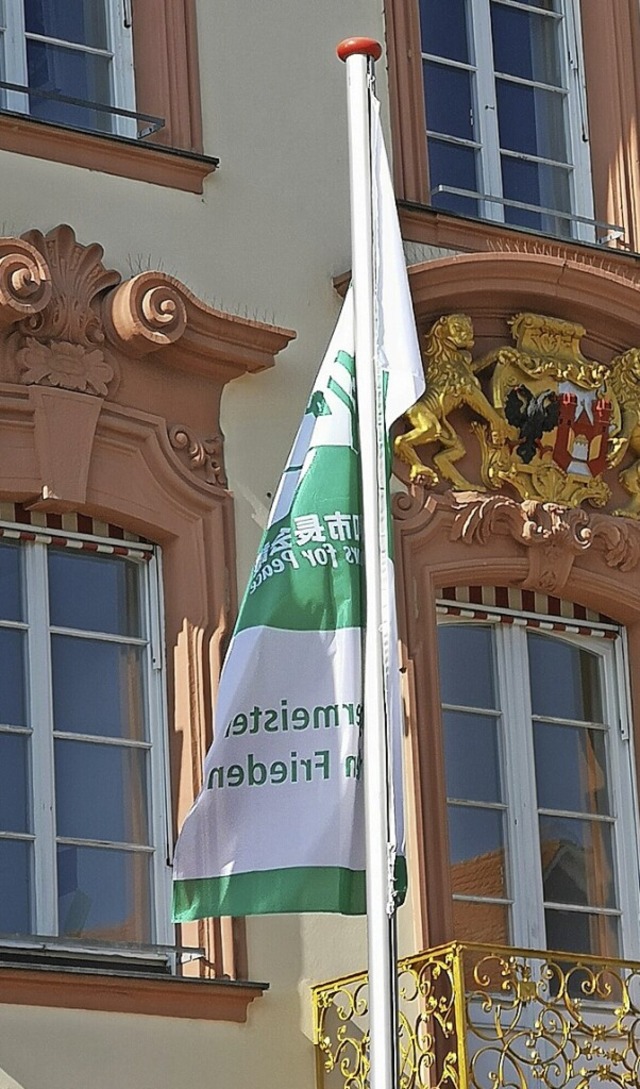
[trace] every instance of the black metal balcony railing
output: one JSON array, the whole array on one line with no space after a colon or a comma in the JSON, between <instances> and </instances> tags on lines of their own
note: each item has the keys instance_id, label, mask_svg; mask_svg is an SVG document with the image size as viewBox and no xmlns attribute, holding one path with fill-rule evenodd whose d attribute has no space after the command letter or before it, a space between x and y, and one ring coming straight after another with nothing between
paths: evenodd
<instances>
[{"instance_id":1,"label":"black metal balcony railing","mask_svg":"<svg viewBox=\"0 0 640 1089\"><path fill-rule=\"evenodd\" d=\"M403 959L398 966L400 1004L399 1017L400 1068L398 1089L590 1089L595 1085L611 1089L636 1089L640 1084L640 964L605 958L458 943L454 943ZM318 986L313 992L318 1089L367 1089L369 1056L367 976L359 974Z\"/></svg>"}]
</instances>

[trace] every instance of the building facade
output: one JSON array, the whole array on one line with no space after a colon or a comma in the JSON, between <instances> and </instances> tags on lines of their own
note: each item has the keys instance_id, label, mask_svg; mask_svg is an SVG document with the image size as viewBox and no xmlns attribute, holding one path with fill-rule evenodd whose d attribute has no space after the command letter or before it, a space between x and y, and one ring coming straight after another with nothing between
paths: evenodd
<instances>
[{"instance_id":1,"label":"building facade","mask_svg":"<svg viewBox=\"0 0 640 1089\"><path fill-rule=\"evenodd\" d=\"M635 1034L640 933L637 771L640 634L640 395L638 86L639 11L632 0L391 0L306 7L178 0L10 1L3 11L0 152L4 176L0 284L0 1086L39 1089L223 1085L364 1085L366 1010L364 920L317 916L256 918L171 926L169 914L170 863L177 830L199 787L222 656L280 472L337 313L350 262L344 70L334 55L337 42L356 31L385 43L378 76L428 390L395 435L395 524L405 709L409 895L400 913L402 1074L407 1085L438 1086L637 1085L640 1056Z\"/></svg>"}]
</instances>

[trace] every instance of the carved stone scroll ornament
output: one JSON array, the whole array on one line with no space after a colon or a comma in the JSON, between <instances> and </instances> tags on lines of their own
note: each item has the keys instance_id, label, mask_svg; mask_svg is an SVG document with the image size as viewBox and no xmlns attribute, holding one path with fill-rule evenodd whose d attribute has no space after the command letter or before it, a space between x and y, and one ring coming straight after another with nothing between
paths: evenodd
<instances>
[{"instance_id":1,"label":"carved stone scroll ornament","mask_svg":"<svg viewBox=\"0 0 640 1089\"><path fill-rule=\"evenodd\" d=\"M184 286L166 275L158 272L146 272L138 275L120 285L105 301L104 316L112 342L123 348L128 355L142 355L174 343L182 337L187 324L187 315L185 301L188 294Z\"/></svg>"},{"instance_id":2,"label":"carved stone scroll ornament","mask_svg":"<svg viewBox=\"0 0 640 1089\"><path fill-rule=\"evenodd\" d=\"M38 250L23 239L0 239L0 329L5 328L13 323L17 318L36 314L47 305L51 297L51 284L49 272L46 264Z\"/></svg>"},{"instance_id":3,"label":"carved stone scroll ornament","mask_svg":"<svg viewBox=\"0 0 640 1089\"><path fill-rule=\"evenodd\" d=\"M640 520L640 349L631 348L607 364L585 358L579 344L586 331L580 324L527 312L515 315L509 323L515 345L500 348L472 363L473 329L469 318L459 313L439 318L427 336L424 351L426 393L405 416L410 429L395 439L396 454L410 466L410 479L429 488L447 479L456 491L512 490L524 500L534 500L576 508L585 502L603 508L613 496L607 474L629 455L634 459L621 470L618 479L632 501L611 513ZM465 481L455 464L465 453L464 443L448 417L462 405L476 416L466 426L480 446L481 465L478 482ZM421 460L416 448L435 446L432 458L435 470ZM485 395L478 374L490 374Z\"/></svg>"},{"instance_id":4,"label":"carved stone scroll ornament","mask_svg":"<svg viewBox=\"0 0 640 1089\"><path fill-rule=\"evenodd\" d=\"M640 561L640 527L627 523L616 522L608 516L554 504L526 500L520 503L506 496L477 497L454 497L452 509L453 517L449 533L451 541L485 544L494 536L509 536L529 550L529 574L521 586L552 594L558 593L566 583L576 556L594 547L601 551L607 566L626 572L635 568Z\"/></svg>"},{"instance_id":5,"label":"carved stone scroll ornament","mask_svg":"<svg viewBox=\"0 0 640 1089\"><path fill-rule=\"evenodd\" d=\"M185 455L185 459L190 469L202 477L206 483L226 488L227 481L223 463L223 439L221 434L209 439L197 439L189 429L182 425L175 425L169 429L169 440L173 449Z\"/></svg>"},{"instance_id":6,"label":"carved stone scroll ornament","mask_svg":"<svg viewBox=\"0 0 640 1089\"><path fill-rule=\"evenodd\" d=\"M49 301L38 313L27 316L16 324L7 341L7 351L16 358L20 383L50 386L105 397L114 376L114 370L104 351L104 334L96 299L103 291L119 282L119 273L103 268L103 248L95 243L86 247L77 243L73 229L62 225L45 236L35 230L27 233L23 239L42 255L50 271L51 279L51 293Z\"/></svg>"}]
</instances>

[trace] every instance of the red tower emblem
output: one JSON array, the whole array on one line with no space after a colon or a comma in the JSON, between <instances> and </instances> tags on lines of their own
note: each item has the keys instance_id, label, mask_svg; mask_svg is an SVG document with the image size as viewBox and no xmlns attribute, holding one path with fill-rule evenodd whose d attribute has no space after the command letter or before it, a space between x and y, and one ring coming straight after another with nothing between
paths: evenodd
<instances>
[{"instance_id":1,"label":"red tower emblem","mask_svg":"<svg viewBox=\"0 0 640 1089\"><path fill-rule=\"evenodd\" d=\"M558 393L559 415L553 454L555 462L566 472L588 473L594 477L602 473L606 467L608 436L612 415L612 406L610 401L601 397L594 397L590 402L591 415L587 409L586 400L582 402L578 413L578 396L570 392Z\"/></svg>"}]
</instances>

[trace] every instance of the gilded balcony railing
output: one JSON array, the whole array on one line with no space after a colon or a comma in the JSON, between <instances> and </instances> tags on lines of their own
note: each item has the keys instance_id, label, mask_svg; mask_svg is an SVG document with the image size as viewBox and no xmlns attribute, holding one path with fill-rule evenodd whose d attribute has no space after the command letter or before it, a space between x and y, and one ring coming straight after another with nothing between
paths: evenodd
<instances>
[{"instance_id":1,"label":"gilded balcony railing","mask_svg":"<svg viewBox=\"0 0 640 1089\"><path fill-rule=\"evenodd\" d=\"M580 955L455 943L410 956L399 962L399 1089L592 1089L637 1089L640 1085L640 964ZM369 1060L367 975L359 974L318 986L313 991L318 1089L367 1089Z\"/></svg>"}]
</instances>

